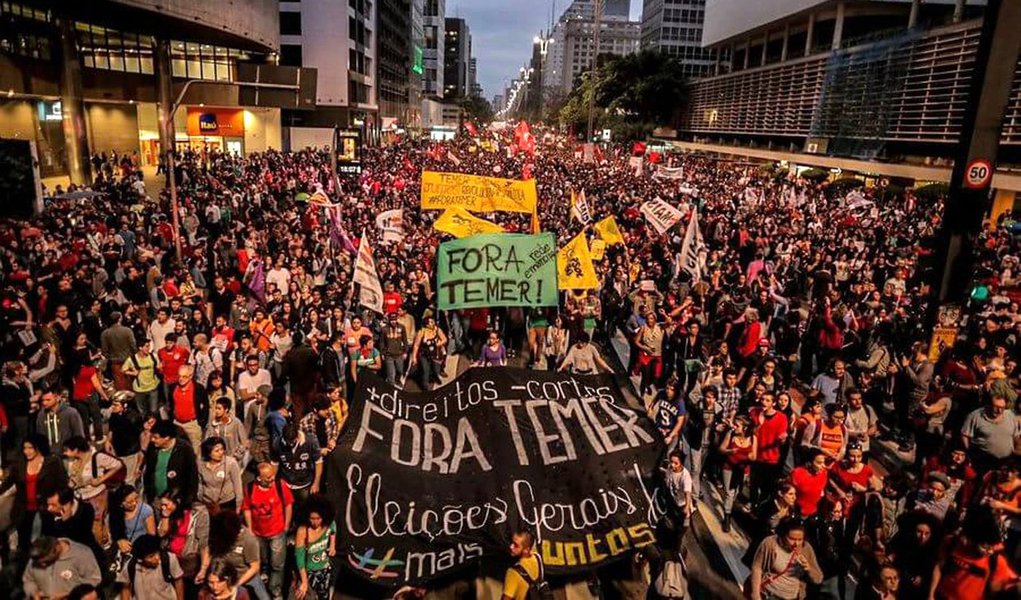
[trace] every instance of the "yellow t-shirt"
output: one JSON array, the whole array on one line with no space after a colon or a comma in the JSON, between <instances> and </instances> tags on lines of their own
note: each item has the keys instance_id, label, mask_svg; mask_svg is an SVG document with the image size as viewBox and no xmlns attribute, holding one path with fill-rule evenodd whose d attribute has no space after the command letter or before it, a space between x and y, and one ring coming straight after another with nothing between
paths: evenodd
<instances>
[{"instance_id":1,"label":"yellow t-shirt","mask_svg":"<svg viewBox=\"0 0 1021 600\"><path fill-rule=\"evenodd\" d=\"M528 586L523 577L513 568L509 568L506 573L503 589L503 596L512 598L514 600L525 600L528 592ZM539 563L536 555L522 558L518 562L535 581L539 576Z\"/></svg>"}]
</instances>

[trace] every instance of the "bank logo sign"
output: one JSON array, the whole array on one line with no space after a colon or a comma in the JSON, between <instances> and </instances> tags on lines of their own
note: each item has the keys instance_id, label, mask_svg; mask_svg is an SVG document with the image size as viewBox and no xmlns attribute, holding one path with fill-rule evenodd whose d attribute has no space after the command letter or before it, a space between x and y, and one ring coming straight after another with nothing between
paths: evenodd
<instances>
[{"instance_id":1,"label":"bank logo sign","mask_svg":"<svg viewBox=\"0 0 1021 600\"><path fill-rule=\"evenodd\" d=\"M203 113L199 115L199 130L204 131L213 132L218 131L219 127L216 113Z\"/></svg>"}]
</instances>

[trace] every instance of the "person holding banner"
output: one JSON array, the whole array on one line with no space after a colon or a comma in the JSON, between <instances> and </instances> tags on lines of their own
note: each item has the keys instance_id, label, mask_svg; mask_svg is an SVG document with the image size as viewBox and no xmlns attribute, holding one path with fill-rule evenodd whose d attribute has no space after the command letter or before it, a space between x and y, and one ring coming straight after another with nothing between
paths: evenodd
<instances>
[{"instance_id":1,"label":"person holding banner","mask_svg":"<svg viewBox=\"0 0 1021 600\"><path fill-rule=\"evenodd\" d=\"M567 371L573 374L596 374L601 368L603 372L611 373L612 369L601 356L595 346L590 343L590 339L587 333L581 332L576 337L575 343L568 351L557 371Z\"/></svg>"}]
</instances>

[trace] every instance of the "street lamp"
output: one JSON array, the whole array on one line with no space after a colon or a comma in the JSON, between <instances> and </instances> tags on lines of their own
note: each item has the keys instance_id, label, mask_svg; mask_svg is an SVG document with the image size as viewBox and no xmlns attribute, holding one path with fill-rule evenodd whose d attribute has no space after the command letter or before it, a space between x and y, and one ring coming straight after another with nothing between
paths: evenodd
<instances>
[{"instance_id":1,"label":"street lamp","mask_svg":"<svg viewBox=\"0 0 1021 600\"><path fill-rule=\"evenodd\" d=\"M538 46L540 57L540 70L538 82L539 88L539 93L538 112L540 120L542 119L544 95L544 89L546 74L545 67L546 57L550 47L555 40L547 34L533 37L533 43Z\"/></svg>"}]
</instances>

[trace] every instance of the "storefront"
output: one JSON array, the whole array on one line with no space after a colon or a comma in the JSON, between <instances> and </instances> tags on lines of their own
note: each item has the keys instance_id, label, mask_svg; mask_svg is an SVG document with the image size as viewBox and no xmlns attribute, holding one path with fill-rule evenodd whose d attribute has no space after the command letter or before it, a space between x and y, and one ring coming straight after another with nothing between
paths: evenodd
<instances>
[{"instance_id":1,"label":"storefront","mask_svg":"<svg viewBox=\"0 0 1021 600\"><path fill-rule=\"evenodd\" d=\"M245 122L244 111L240 109L189 107L187 111L187 121L186 125L187 141L177 140L176 144L178 151L190 150L198 152L226 152L230 154L244 154Z\"/></svg>"}]
</instances>

